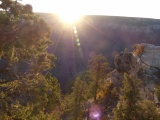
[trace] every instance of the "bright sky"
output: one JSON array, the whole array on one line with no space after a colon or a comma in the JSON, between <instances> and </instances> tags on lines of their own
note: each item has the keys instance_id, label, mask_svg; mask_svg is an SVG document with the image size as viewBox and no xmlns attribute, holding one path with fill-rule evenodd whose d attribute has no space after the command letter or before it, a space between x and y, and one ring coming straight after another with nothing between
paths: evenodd
<instances>
[{"instance_id":1,"label":"bright sky","mask_svg":"<svg viewBox=\"0 0 160 120\"><path fill-rule=\"evenodd\" d=\"M27 4L31 4L33 7L34 12L45 12L63 14L67 15L78 14L82 14L91 15L89 14L96 15L105 15L122 16L139 17L152 18L156 18L160 19L160 1L158 0L22 0L22 3Z\"/></svg>"}]
</instances>

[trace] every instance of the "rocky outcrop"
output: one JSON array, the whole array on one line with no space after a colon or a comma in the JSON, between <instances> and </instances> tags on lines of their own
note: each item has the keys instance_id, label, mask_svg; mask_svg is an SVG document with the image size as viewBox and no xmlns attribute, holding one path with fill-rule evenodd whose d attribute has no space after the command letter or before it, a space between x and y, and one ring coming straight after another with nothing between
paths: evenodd
<instances>
[{"instance_id":1,"label":"rocky outcrop","mask_svg":"<svg viewBox=\"0 0 160 120\"><path fill-rule=\"evenodd\" d=\"M123 75L120 73L119 73L116 69L112 71L110 77L110 82L115 86L121 87L123 78Z\"/></svg>"},{"instance_id":2,"label":"rocky outcrop","mask_svg":"<svg viewBox=\"0 0 160 120\"><path fill-rule=\"evenodd\" d=\"M156 46L151 44L141 43L142 44L137 44L135 45L135 49L133 53L134 56L138 58L138 62L142 62L140 64L144 63L145 64L149 66L155 67L156 68L160 68L160 46ZM135 53L138 51L140 51L140 50L141 49L144 49L142 50L141 51L141 53L137 54ZM141 45L141 48L140 49L140 47Z\"/></svg>"},{"instance_id":3,"label":"rocky outcrop","mask_svg":"<svg viewBox=\"0 0 160 120\"><path fill-rule=\"evenodd\" d=\"M155 94L155 90L160 83L160 63L159 65L160 59L160 46L155 46L150 44L140 43L142 44L137 44L134 46L135 48L133 52L133 53L126 52L122 53L116 57L115 61L116 67L116 69L111 72L110 80L113 84L114 87L119 90L120 87L122 86L123 76L124 73L133 74L134 76L142 81L141 90L141 96L143 99L147 99L154 100L156 104L157 103L159 102L156 95Z\"/></svg>"},{"instance_id":4,"label":"rocky outcrop","mask_svg":"<svg viewBox=\"0 0 160 120\"><path fill-rule=\"evenodd\" d=\"M132 66L133 60L132 61L132 56L133 56L131 52L126 52L124 53L120 53L117 57L116 55L115 62L115 63L117 71L122 72L126 72L130 71L130 70Z\"/></svg>"}]
</instances>

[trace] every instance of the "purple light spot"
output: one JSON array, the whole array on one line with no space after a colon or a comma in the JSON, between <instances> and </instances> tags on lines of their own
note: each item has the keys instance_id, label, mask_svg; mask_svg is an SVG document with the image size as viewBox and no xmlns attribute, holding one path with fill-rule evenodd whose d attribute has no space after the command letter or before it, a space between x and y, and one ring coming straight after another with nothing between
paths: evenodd
<instances>
[{"instance_id":1,"label":"purple light spot","mask_svg":"<svg viewBox=\"0 0 160 120\"><path fill-rule=\"evenodd\" d=\"M98 118L100 116L99 113L97 113L93 114L94 119L95 118Z\"/></svg>"}]
</instances>

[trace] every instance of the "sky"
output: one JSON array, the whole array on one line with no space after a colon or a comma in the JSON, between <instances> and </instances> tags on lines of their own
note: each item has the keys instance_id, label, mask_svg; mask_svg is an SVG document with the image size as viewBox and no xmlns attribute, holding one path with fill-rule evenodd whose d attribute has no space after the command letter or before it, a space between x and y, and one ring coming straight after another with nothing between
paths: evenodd
<instances>
[{"instance_id":1,"label":"sky","mask_svg":"<svg viewBox=\"0 0 160 120\"><path fill-rule=\"evenodd\" d=\"M36 12L42 12L60 14L64 14L69 16L77 14L77 15L81 14L86 15L104 15L119 16L138 17L149 18L153 18L160 19L160 1L156 0L22 0L22 3L25 4L31 4L33 7L33 11Z\"/></svg>"}]
</instances>

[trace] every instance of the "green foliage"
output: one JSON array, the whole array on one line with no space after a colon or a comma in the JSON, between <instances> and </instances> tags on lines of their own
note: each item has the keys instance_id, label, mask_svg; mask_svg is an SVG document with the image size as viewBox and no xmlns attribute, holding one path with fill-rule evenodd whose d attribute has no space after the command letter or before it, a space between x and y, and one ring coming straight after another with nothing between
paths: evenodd
<instances>
[{"instance_id":1,"label":"green foliage","mask_svg":"<svg viewBox=\"0 0 160 120\"><path fill-rule=\"evenodd\" d=\"M0 42L1 40L0 49L0 63L1 67L0 72L1 75L4 74L11 78L8 79L19 79L19 77L23 77L21 72L21 74L18 72L22 71L20 67L22 63L26 65L26 66L30 66L30 70L24 71L23 72L37 73L54 67L54 65L53 61L55 58L53 54L49 54L46 49L52 43L50 40L50 29L49 27L43 19L38 16L34 15L32 12L32 6L27 4L28 5L22 5L19 3L15 1L9 0L0 0L2 3L0 7L3 11L0 12ZM4 79L6 78L1 78Z\"/></svg>"},{"instance_id":2,"label":"green foliage","mask_svg":"<svg viewBox=\"0 0 160 120\"><path fill-rule=\"evenodd\" d=\"M111 70L108 63L106 58L102 55L101 54L99 55L95 55L89 62L89 70L90 78L92 79L91 86L92 86L91 91L93 95L95 103L97 101L96 96L101 86L102 85L103 85L107 78L107 73Z\"/></svg>"},{"instance_id":3,"label":"green foliage","mask_svg":"<svg viewBox=\"0 0 160 120\"><path fill-rule=\"evenodd\" d=\"M98 92L96 96L97 99L99 103L101 103L105 101L107 100L105 100L107 95L111 94L111 92L112 92L110 88L112 85L112 83L107 81L105 83L101 84Z\"/></svg>"},{"instance_id":4,"label":"green foliage","mask_svg":"<svg viewBox=\"0 0 160 120\"><path fill-rule=\"evenodd\" d=\"M48 46L52 43L50 39L50 28L43 19L35 15L32 11L32 6L28 4L24 5L20 4L17 0L0 0L1 4L0 5L0 40L0 84L0 119L9 120L46 120L59 119L60 115L58 110L60 103L60 91L59 84L56 78L52 77L50 74L42 75L43 71L53 68L54 66L53 60L55 60L55 56L53 54L49 54L47 51Z\"/></svg>"},{"instance_id":5,"label":"green foliage","mask_svg":"<svg viewBox=\"0 0 160 120\"><path fill-rule=\"evenodd\" d=\"M31 79L27 77L22 80L24 81L15 81L4 84L0 86L1 90L0 98L0 102L3 103L0 107L0 111L3 111L3 115L7 116L11 118L22 119L32 118L32 116L36 116L40 114L42 112L44 112L44 114L53 114L55 113L51 113L57 108L57 110L60 103L60 90L59 85L56 78L50 77L52 76L48 74L45 76L39 75L35 78Z\"/></svg>"},{"instance_id":6,"label":"green foliage","mask_svg":"<svg viewBox=\"0 0 160 120\"><path fill-rule=\"evenodd\" d=\"M55 114L47 114L49 113L44 114L44 112L41 112L41 113L37 115L32 117L31 120L60 120L59 116Z\"/></svg>"},{"instance_id":7,"label":"green foliage","mask_svg":"<svg viewBox=\"0 0 160 120\"><path fill-rule=\"evenodd\" d=\"M109 68L106 68L109 66L107 60L103 55L99 54L100 55L96 55L94 56L90 59L88 65L89 63L88 68L89 66L89 70L93 75L93 77L97 75L94 75L98 73L96 72L99 72L99 75L102 79L106 74L107 70L109 70Z\"/></svg>"},{"instance_id":8,"label":"green foliage","mask_svg":"<svg viewBox=\"0 0 160 120\"><path fill-rule=\"evenodd\" d=\"M80 119L84 118L86 109L87 109L85 105L89 99L93 99L94 96L95 82L96 75L93 73L96 73L95 66L88 66L94 68L91 70L87 71L83 74L79 75L75 80L74 85L72 88L72 92L69 94L64 96L63 103L62 101L61 107L61 111L63 111L64 118L67 117L68 119L75 120L82 120ZM97 66L102 68L99 70L104 73L100 74L102 73L99 73L100 77L98 81L98 86L96 96L96 102L101 105L105 107L104 108L105 110L106 101L106 97L108 94L112 94L110 88L112 84L111 83L107 81L107 79L109 76L107 74L110 68L107 66L106 66L108 63L102 60L101 62L100 60L100 64L105 66ZM91 60L90 62L92 63ZM99 55L98 56L99 58ZM102 62L104 63L101 63Z\"/></svg>"},{"instance_id":9,"label":"green foliage","mask_svg":"<svg viewBox=\"0 0 160 120\"><path fill-rule=\"evenodd\" d=\"M114 59L114 63L116 67L120 65L121 64L121 60L117 54Z\"/></svg>"},{"instance_id":10,"label":"green foliage","mask_svg":"<svg viewBox=\"0 0 160 120\"><path fill-rule=\"evenodd\" d=\"M159 101L160 99L160 86L158 86L156 90L156 94Z\"/></svg>"},{"instance_id":11,"label":"green foliage","mask_svg":"<svg viewBox=\"0 0 160 120\"><path fill-rule=\"evenodd\" d=\"M122 91L124 95L123 94L122 98L130 102L133 102L129 104L135 104L139 99L140 101L140 92L139 94L140 86L140 80L136 79L133 78L133 77L126 74L124 74L123 88Z\"/></svg>"},{"instance_id":12,"label":"green foliage","mask_svg":"<svg viewBox=\"0 0 160 120\"><path fill-rule=\"evenodd\" d=\"M114 120L159 120L160 116L160 114L155 106L155 105L152 101L146 100L141 100L140 97L140 80L136 79L133 78L133 77L126 74L124 76L123 86L122 91L121 89L123 95L121 97L120 95L120 100L117 105L117 106L118 107L113 110L114 114Z\"/></svg>"},{"instance_id":13,"label":"green foliage","mask_svg":"<svg viewBox=\"0 0 160 120\"><path fill-rule=\"evenodd\" d=\"M86 81L85 77L77 77L73 87L73 90L71 94L65 96L64 99L63 103L61 105L62 111L64 111L64 113L63 114L67 116L70 120L79 120L83 118L84 110L83 108L85 103L90 97L90 95L87 82Z\"/></svg>"},{"instance_id":14,"label":"green foliage","mask_svg":"<svg viewBox=\"0 0 160 120\"><path fill-rule=\"evenodd\" d=\"M134 119L138 120L137 117L139 114L139 108L140 110L138 103L140 99L140 94L139 90L140 80L136 79L133 78L133 77L126 74L124 74L123 88L122 89L123 96L120 97L120 100L117 105L117 106L118 107L113 110L114 114L114 119L117 120L136 120Z\"/></svg>"},{"instance_id":15,"label":"green foliage","mask_svg":"<svg viewBox=\"0 0 160 120\"><path fill-rule=\"evenodd\" d=\"M143 101L139 103L139 104L141 108L140 114L141 116L140 120L160 120L160 114L155 106L155 104L151 101L147 100L143 100Z\"/></svg>"}]
</instances>

